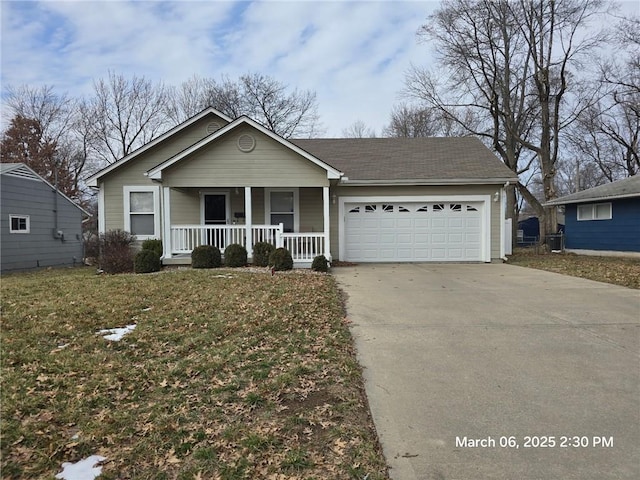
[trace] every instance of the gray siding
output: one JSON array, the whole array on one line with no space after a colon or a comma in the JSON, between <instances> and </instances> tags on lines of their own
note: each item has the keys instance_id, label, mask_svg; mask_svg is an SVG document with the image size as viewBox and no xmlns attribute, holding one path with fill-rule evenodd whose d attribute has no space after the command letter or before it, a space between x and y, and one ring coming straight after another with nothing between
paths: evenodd
<instances>
[{"instance_id":1,"label":"gray siding","mask_svg":"<svg viewBox=\"0 0 640 480\"><path fill-rule=\"evenodd\" d=\"M1 231L0 256L0 268L3 272L43 267L81 264L83 255L82 232L82 211L58 193L58 221L57 228L64 233L64 239L54 239L53 232L56 227L55 208L55 193L50 186L40 181L13 177L9 175L0 175L1 200L0 205L0 227ZM10 233L9 215L26 215L30 217L30 233Z\"/></svg>"}]
</instances>

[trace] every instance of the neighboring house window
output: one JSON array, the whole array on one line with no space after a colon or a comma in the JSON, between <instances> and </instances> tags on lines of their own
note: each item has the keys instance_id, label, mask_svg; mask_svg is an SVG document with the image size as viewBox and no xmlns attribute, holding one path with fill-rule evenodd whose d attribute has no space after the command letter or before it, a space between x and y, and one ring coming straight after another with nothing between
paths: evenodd
<instances>
[{"instance_id":1,"label":"neighboring house window","mask_svg":"<svg viewBox=\"0 0 640 480\"><path fill-rule=\"evenodd\" d=\"M124 229L141 240L153 238L159 238L160 229L159 198L159 194L158 187L150 186L142 186L138 187L124 187Z\"/></svg>"},{"instance_id":2,"label":"neighboring house window","mask_svg":"<svg viewBox=\"0 0 640 480\"><path fill-rule=\"evenodd\" d=\"M600 220L608 220L612 218L612 203L600 203L598 204L592 204L578 205L577 210L577 221Z\"/></svg>"},{"instance_id":3,"label":"neighboring house window","mask_svg":"<svg viewBox=\"0 0 640 480\"><path fill-rule=\"evenodd\" d=\"M10 233L21 233L26 234L30 233L30 217L25 215L9 215L10 223Z\"/></svg>"},{"instance_id":4,"label":"neighboring house window","mask_svg":"<svg viewBox=\"0 0 640 480\"><path fill-rule=\"evenodd\" d=\"M268 189L265 191L266 197L266 209L270 224L275 225L282 223L284 227L284 232L295 232L298 228L298 189L289 190L279 189Z\"/></svg>"}]
</instances>

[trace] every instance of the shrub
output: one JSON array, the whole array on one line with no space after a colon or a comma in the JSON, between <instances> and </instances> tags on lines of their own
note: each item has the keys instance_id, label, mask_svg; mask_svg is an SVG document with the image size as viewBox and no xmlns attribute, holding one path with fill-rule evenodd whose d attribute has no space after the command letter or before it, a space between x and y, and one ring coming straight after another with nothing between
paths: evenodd
<instances>
[{"instance_id":1,"label":"shrub","mask_svg":"<svg viewBox=\"0 0 640 480\"><path fill-rule=\"evenodd\" d=\"M275 247L273 244L266 242L257 242L253 247L253 262L256 266L265 267L269 265L269 258L271 254L275 249Z\"/></svg>"},{"instance_id":2,"label":"shrub","mask_svg":"<svg viewBox=\"0 0 640 480\"><path fill-rule=\"evenodd\" d=\"M84 249L84 260L85 264L90 265L97 265L99 261L100 253L100 238L97 234L91 233L83 233Z\"/></svg>"},{"instance_id":3,"label":"shrub","mask_svg":"<svg viewBox=\"0 0 640 480\"><path fill-rule=\"evenodd\" d=\"M227 246L224 252L224 262L226 266L231 267L244 267L247 263L247 252L246 248L241 245L237 244L232 244Z\"/></svg>"},{"instance_id":4,"label":"shrub","mask_svg":"<svg viewBox=\"0 0 640 480\"><path fill-rule=\"evenodd\" d=\"M318 255L313 259L312 263L311 268L313 271L322 272L327 272L329 268L329 262L325 256L323 255Z\"/></svg>"},{"instance_id":5,"label":"shrub","mask_svg":"<svg viewBox=\"0 0 640 480\"><path fill-rule=\"evenodd\" d=\"M280 247L274 250L271 254L269 258L269 264L274 270L278 271L291 270L293 267L293 260L290 252L285 248Z\"/></svg>"},{"instance_id":6,"label":"shrub","mask_svg":"<svg viewBox=\"0 0 640 480\"><path fill-rule=\"evenodd\" d=\"M192 261L192 268L216 268L221 266L221 255L220 251L217 247L208 245L202 245L193 249L191 257Z\"/></svg>"},{"instance_id":7,"label":"shrub","mask_svg":"<svg viewBox=\"0 0 640 480\"><path fill-rule=\"evenodd\" d=\"M104 272L112 274L129 272L133 272L133 253L131 247L136 238L127 231L119 230L112 230L100 235L100 267Z\"/></svg>"},{"instance_id":8,"label":"shrub","mask_svg":"<svg viewBox=\"0 0 640 480\"><path fill-rule=\"evenodd\" d=\"M160 256L156 251L149 249L143 249L136 254L134 261L134 273L147 273L160 271L161 267L161 263Z\"/></svg>"},{"instance_id":9,"label":"shrub","mask_svg":"<svg viewBox=\"0 0 640 480\"><path fill-rule=\"evenodd\" d=\"M148 250L156 252L159 257L162 257L163 253L163 245L161 240L157 239L149 239L142 242L142 250Z\"/></svg>"}]
</instances>

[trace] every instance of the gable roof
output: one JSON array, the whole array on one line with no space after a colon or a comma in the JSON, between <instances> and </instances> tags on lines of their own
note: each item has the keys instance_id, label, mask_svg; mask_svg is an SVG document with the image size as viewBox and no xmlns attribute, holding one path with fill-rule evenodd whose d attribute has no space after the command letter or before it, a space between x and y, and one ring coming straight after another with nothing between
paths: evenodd
<instances>
[{"instance_id":1,"label":"gable roof","mask_svg":"<svg viewBox=\"0 0 640 480\"><path fill-rule=\"evenodd\" d=\"M171 166L219 138L243 125L249 125L289 149L295 152L325 170L329 179L337 179L341 177L342 173L327 163L273 132L247 116L241 116L235 120L170 158L164 162L149 170L147 174L150 179L157 180L162 180L162 171Z\"/></svg>"},{"instance_id":2,"label":"gable roof","mask_svg":"<svg viewBox=\"0 0 640 480\"><path fill-rule=\"evenodd\" d=\"M468 184L518 182L517 176L496 157L479 139L472 137L426 137L422 138L356 138L334 139L304 139L292 140L293 143L345 173L340 183L361 184Z\"/></svg>"},{"instance_id":3,"label":"gable roof","mask_svg":"<svg viewBox=\"0 0 640 480\"><path fill-rule=\"evenodd\" d=\"M634 176L578 192L549 201L545 205L559 205L618 199L640 197L640 174Z\"/></svg>"},{"instance_id":4,"label":"gable roof","mask_svg":"<svg viewBox=\"0 0 640 480\"><path fill-rule=\"evenodd\" d=\"M13 176L11 177L21 178L44 183L77 208L83 213L89 217L93 216L81 207L37 173L32 169L23 163L0 163L0 175Z\"/></svg>"},{"instance_id":5,"label":"gable roof","mask_svg":"<svg viewBox=\"0 0 640 480\"><path fill-rule=\"evenodd\" d=\"M133 159L140 154L148 150L178 132L198 121L208 115L213 114L229 122L233 120L213 107L209 107L161 135L122 158L99 171L87 179L87 185L91 187L97 187L97 180L101 177L116 169Z\"/></svg>"}]
</instances>

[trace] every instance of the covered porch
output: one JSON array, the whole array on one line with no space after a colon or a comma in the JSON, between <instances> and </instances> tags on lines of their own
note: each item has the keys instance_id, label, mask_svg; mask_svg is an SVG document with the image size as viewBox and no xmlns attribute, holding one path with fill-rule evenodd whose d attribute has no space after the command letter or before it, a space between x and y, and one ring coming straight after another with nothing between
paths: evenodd
<instances>
[{"instance_id":1,"label":"covered porch","mask_svg":"<svg viewBox=\"0 0 640 480\"><path fill-rule=\"evenodd\" d=\"M259 242L269 242L277 248L284 247L291 253L295 267L308 267L316 255L324 255L330 260L329 187L253 187L249 186L235 187L174 187L162 186L163 264L190 264L192 250L201 245L214 245L224 254L226 247L232 244L239 244L245 247L251 262L253 254L253 245Z\"/></svg>"}]
</instances>

